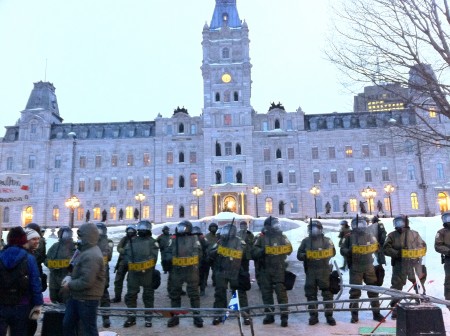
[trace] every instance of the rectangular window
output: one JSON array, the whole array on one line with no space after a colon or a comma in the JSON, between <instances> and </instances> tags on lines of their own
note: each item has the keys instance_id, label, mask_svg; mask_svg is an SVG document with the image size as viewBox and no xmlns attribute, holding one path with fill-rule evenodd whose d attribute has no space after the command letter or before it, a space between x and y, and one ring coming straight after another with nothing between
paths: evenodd
<instances>
[{"instance_id":1,"label":"rectangular window","mask_svg":"<svg viewBox=\"0 0 450 336\"><path fill-rule=\"evenodd\" d=\"M445 179L444 166L442 163L438 163L436 166L436 172L437 178L438 180L442 180Z\"/></svg>"},{"instance_id":2,"label":"rectangular window","mask_svg":"<svg viewBox=\"0 0 450 336\"><path fill-rule=\"evenodd\" d=\"M288 174L289 184L296 184L296 175L294 170L289 170L289 176Z\"/></svg>"},{"instance_id":3,"label":"rectangular window","mask_svg":"<svg viewBox=\"0 0 450 336\"><path fill-rule=\"evenodd\" d=\"M168 218L172 218L174 213L174 208L172 204L168 204L166 207L166 217Z\"/></svg>"},{"instance_id":4,"label":"rectangular window","mask_svg":"<svg viewBox=\"0 0 450 336\"><path fill-rule=\"evenodd\" d=\"M190 216L192 217L196 217L197 215L197 203L191 203L190 206Z\"/></svg>"},{"instance_id":5,"label":"rectangular window","mask_svg":"<svg viewBox=\"0 0 450 336\"><path fill-rule=\"evenodd\" d=\"M271 185L271 172L270 170L266 170L265 173L264 177L265 179L265 185Z\"/></svg>"},{"instance_id":6,"label":"rectangular window","mask_svg":"<svg viewBox=\"0 0 450 336\"><path fill-rule=\"evenodd\" d=\"M61 155L56 155L55 158L55 163L54 167L57 168L61 168Z\"/></svg>"},{"instance_id":7,"label":"rectangular window","mask_svg":"<svg viewBox=\"0 0 450 336\"><path fill-rule=\"evenodd\" d=\"M328 147L328 158L331 159L335 159L336 157L336 152L335 147Z\"/></svg>"},{"instance_id":8,"label":"rectangular window","mask_svg":"<svg viewBox=\"0 0 450 336\"><path fill-rule=\"evenodd\" d=\"M53 209L52 214L52 221L58 222L57 221L59 220L60 214L59 208L56 205Z\"/></svg>"},{"instance_id":9,"label":"rectangular window","mask_svg":"<svg viewBox=\"0 0 450 336\"><path fill-rule=\"evenodd\" d=\"M362 144L362 157L367 158L370 156L369 147L369 145L368 144L364 144L363 146Z\"/></svg>"},{"instance_id":10,"label":"rectangular window","mask_svg":"<svg viewBox=\"0 0 450 336\"><path fill-rule=\"evenodd\" d=\"M150 188L150 178L148 176L144 176L143 181L143 190L149 190Z\"/></svg>"},{"instance_id":11,"label":"rectangular window","mask_svg":"<svg viewBox=\"0 0 450 336\"><path fill-rule=\"evenodd\" d=\"M293 130L293 125L292 120L288 119L286 122L286 130L289 130L287 131Z\"/></svg>"},{"instance_id":12,"label":"rectangular window","mask_svg":"<svg viewBox=\"0 0 450 336\"><path fill-rule=\"evenodd\" d=\"M134 155L132 154L128 154L127 157L127 166L130 167L134 166Z\"/></svg>"},{"instance_id":13,"label":"rectangular window","mask_svg":"<svg viewBox=\"0 0 450 336\"><path fill-rule=\"evenodd\" d=\"M149 205L146 205L142 206L142 218L144 218L149 219L150 217L150 207Z\"/></svg>"},{"instance_id":14,"label":"rectangular window","mask_svg":"<svg viewBox=\"0 0 450 336\"><path fill-rule=\"evenodd\" d=\"M365 176L365 182L372 182L372 174L370 169L366 168L364 172Z\"/></svg>"},{"instance_id":15,"label":"rectangular window","mask_svg":"<svg viewBox=\"0 0 450 336\"><path fill-rule=\"evenodd\" d=\"M196 173L191 173L190 176L190 186L191 188L195 188L198 187L198 178Z\"/></svg>"},{"instance_id":16,"label":"rectangular window","mask_svg":"<svg viewBox=\"0 0 450 336\"><path fill-rule=\"evenodd\" d=\"M225 142L225 156L231 156L232 154L232 143L230 142Z\"/></svg>"},{"instance_id":17,"label":"rectangular window","mask_svg":"<svg viewBox=\"0 0 450 336\"><path fill-rule=\"evenodd\" d=\"M83 178L81 179L79 179L78 188L78 192L85 192L85 179Z\"/></svg>"},{"instance_id":18,"label":"rectangular window","mask_svg":"<svg viewBox=\"0 0 450 336\"><path fill-rule=\"evenodd\" d=\"M196 124L192 124L191 127L191 135L196 135L197 133L197 126Z\"/></svg>"},{"instance_id":19,"label":"rectangular window","mask_svg":"<svg viewBox=\"0 0 450 336\"><path fill-rule=\"evenodd\" d=\"M110 207L109 215L109 219L112 220L117 220L117 208L115 206L111 206L113 207Z\"/></svg>"},{"instance_id":20,"label":"rectangular window","mask_svg":"<svg viewBox=\"0 0 450 336\"><path fill-rule=\"evenodd\" d=\"M332 170L331 172L330 170L330 182L334 184L337 184L338 182L337 172L336 170Z\"/></svg>"},{"instance_id":21,"label":"rectangular window","mask_svg":"<svg viewBox=\"0 0 450 336\"><path fill-rule=\"evenodd\" d=\"M127 180L127 190L133 190L134 186L134 182L133 177L128 177Z\"/></svg>"},{"instance_id":22,"label":"rectangular window","mask_svg":"<svg viewBox=\"0 0 450 336\"><path fill-rule=\"evenodd\" d=\"M347 172L348 179L348 183L354 183L355 181L355 175L353 169L350 170L350 168Z\"/></svg>"},{"instance_id":23,"label":"rectangular window","mask_svg":"<svg viewBox=\"0 0 450 336\"><path fill-rule=\"evenodd\" d=\"M387 156L386 144L380 144L379 147L379 154L382 158L383 157Z\"/></svg>"},{"instance_id":24,"label":"rectangular window","mask_svg":"<svg viewBox=\"0 0 450 336\"><path fill-rule=\"evenodd\" d=\"M408 180L412 181L416 179L415 174L415 167L412 165L408 165L407 168L407 176Z\"/></svg>"},{"instance_id":25,"label":"rectangular window","mask_svg":"<svg viewBox=\"0 0 450 336\"><path fill-rule=\"evenodd\" d=\"M54 178L53 188L53 192L59 192L60 186L60 179L56 177L57 178Z\"/></svg>"},{"instance_id":26,"label":"rectangular window","mask_svg":"<svg viewBox=\"0 0 450 336\"><path fill-rule=\"evenodd\" d=\"M28 168L30 169L34 169L36 165L36 159L35 155L30 155L29 157Z\"/></svg>"},{"instance_id":27,"label":"rectangular window","mask_svg":"<svg viewBox=\"0 0 450 336\"><path fill-rule=\"evenodd\" d=\"M384 200L384 206L385 212L390 212L391 210L391 205L389 197L385 197Z\"/></svg>"},{"instance_id":28,"label":"rectangular window","mask_svg":"<svg viewBox=\"0 0 450 336\"><path fill-rule=\"evenodd\" d=\"M9 170L13 170L13 157L9 157L7 158L6 169Z\"/></svg>"},{"instance_id":29,"label":"rectangular window","mask_svg":"<svg viewBox=\"0 0 450 336\"><path fill-rule=\"evenodd\" d=\"M94 220L100 220L101 217L99 216L101 216L100 209L99 207L94 207L93 212L93 216Z\"/></svg>"},{"instance_id":30,"label":"rectangular window","mask_svg":"<svg viewBox=\"0 0 450 336\"><path fill-rule=\"evenodd\" d=\"M287 150L287 155L289 160L293 160L295 157L295 155L294 148L290 147Z\"/></svg>"},{"instance_id":31,"label":"rectangular window","mask_svg":"<svg viewBox=\"0 0 450 336\"><path fill-rule=\"evenodd\" d=\"M268 123L267 121L263 121L262 124L262 131L268 131Z\"/></svg>"},{"instance_id":32,"label":"rectangular window","mask_svg":"<svg viewBox=\"0 0 450 336\"><path fill-rule=\"evenodd\" d=\"M319 184L320 182L320 172L318 171L314 171L313 174L313 183L315 184Z\"/></svg>"},{"instance_id":33,"label":"rectangular window","mask_svg":"<svg viewBox=\"0 0 450 336\"><path fill-rule=\"evenodd\" d=\"M79 161L79 168L86 168L86 156L80 156Z\"/></svg>"},{"instance_id":34,"label":"rectangular window","mask_svg":"<svg viewBox=\"0 0 450 336\"><path fill-rule=\"evenodd\" d=\"M166 188L173 189L174 185L174 177L172 175L168 175L170 176L167 176L167 179Z\"/></svg>"},{"instance_id":35,"label":"rectangular window","mask_svg":"<svg viewBox=\"0 0 450 336\"><path fill-rule=\"evenodd\" d=\"M352 146L345 146L345 155L348 159L349 158L353 157L353 153Z\"/></svg>"},{"instance_id":36,"label":"rectangular window","mask_svg":"<svg viewBox=\"0 0 450 336\"><path fill-rule=\"evenodd\" d=\"M84 219L84 209L83 207L79 207L78 209L77 207L76 213L76 217L77 221L83 221Z\"/></svg>"},{"instance_id":37,"label":"rectangular window","mask_svg":"<svg viewBox=\"0 0 450 336\"><path fill-rule=\"evenodd\" d=\"M350 202L350 211L353 212L357 212L358 210L358 204L357 199L353 198L351 198L349 204Z\"/></svg>"},{"instance_id":38,"label":"rectangular window","mask_svg":"<svg viewBox=\"0 0 450 336\"><path fill-rule=\"evenodd\" d=\"M436 118L437 114L436 109L435 107L430 107L428 111L429 113L429 117L432 118Z\"/></svg>"},{"instance_id":39,"label":"rectangular window","mask_svg":"<svg viewBox=\"0 0 450 336\"><path fill-rule=\"evenodd\" d=\"M197 163L197 161L196 152L191 151L190 154L189 159L191 164L192 163Z\"/></svg>"},{"instance_id":40,"label":"rectangular window","mask_svg":"<svg viewBox=\"0 0 450 336\"><path fill-rule=\"evenodd\" d=\"M96 155L95 158L95 168L101 168L102 159L101 155Z\"/></svg>"},{"instance_id":41,"label":"rectangular window","mask_svg":"<svg viewBox=\"0 0 450 336\"><path fill-rule=\"evenodd\" d=\"M166 125L166 135L172 135L172 125Z\"/></svg>"},{"instance_id":42,"label":"rectangular window","mask_svg":"<svg viewBox=\"0 0 450 336\"><path fill-rule=\"evenodd\" d=\"M231 126L232 124L232 118L231 114L225 114L224 117L224 125L227 126Z\"/></svg>"},{"instance_id":43,"label":"rectangular window","mask_svg":"<svg viewBox=\"0 0 450 336\"><path fill-rule=\"evenodd\" d=\"M150 154L148 153L144 153L143 156L143 165L146 166L150 166L151 162L150 158Z\"/></svg>"},{"instance_id":44,"label":"rectangular window","mask_svg":"<svg viewBox=\"0 0 450 336\"><path fill-rule=\"evenodd\" d=\"M118 155L116 154L112 154L111 159L111 166L113 167L117 167L118 165Z\"/></svg>"},{"instance_id":45,"label":"rectangular window","mask_svg":"<svg viewBox=\"0 0 450 336\"><path fill-rule=\"evenodd\" d=\"M389 172L387 168L382 168L382 181L387 182L385 181L390 181Z\"/></svg>"},{"instance_id":46,"label":"rectangular window","mask_svg":"<svg viewBox=\"0 0 450 336\"><path fill-rule=\"evenodd\" d=\"M118 182L117 181L117 177L112 177L111 180L111 184L110 191L117 191Z\"/></svg>"},{"instance_id":47,"label":"rectangular window","mask_svg":"<svg viewBox=\"0 0 450 336\"><path fill-rule=\"evenodd\" d=\"M318 147L312 147L311 150L311 156L313 160L318 159L319 159L319 151Z\"/></svg>"},{"instance_id":48,"label":"rectangular window","mask_svg":"<svg viewBox=\"0 0 450 336\"><path fill-rule=\"evenodd\" d=\"M94 192L100 192L101 190L101 182L100 178L95 178L94 183Z\"/></svg>"},{"instance_id":49,"label":"rectangular window","mask_svg":"<svg viewBox=\"0 0 450 336\"><path fill-rule=\"evenodd\" d=\"M168 153L167 151L166 158L166 163L169 164L173 164L173 152L169 151Z\"/></svg>"},{"instance_id":50,"label":"rectangular window","mask_svg":"<svg viewBox=\"0 0 450 336\"><path fill-rule=\"evenodd\" d=\"M264 148L263 151L263 155L264 161L270 161L270 148Z\"/></svg>"},{"instance_id":51,"label":"rectangular window","mask_svg":"<svg viewBox=\"0 0 450 336\"><path fill-rule=\"evenodd\" d=\"M127 206L125 210L125 219L133 219L134 212L134 208L131 206ZM119 215L120 217L120 213L119 211Z\"/></svg>"}]
</instances>

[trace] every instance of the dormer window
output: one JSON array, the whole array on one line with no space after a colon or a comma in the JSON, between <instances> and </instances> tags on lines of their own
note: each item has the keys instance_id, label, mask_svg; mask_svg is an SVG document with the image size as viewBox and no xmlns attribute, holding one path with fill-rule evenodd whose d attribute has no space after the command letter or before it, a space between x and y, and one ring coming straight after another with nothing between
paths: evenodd
<instances>
[{"instance_id":1,"label":"dormer window","mask_svg":"<svg viewBox=\"0 0 450 336\"><path fill-rule=\"evenodd\" d=\"M228 18L228 14L227 13L223 13L223 14L222 16L224 25L227 25Z\"/></svg>"}]
</instances>

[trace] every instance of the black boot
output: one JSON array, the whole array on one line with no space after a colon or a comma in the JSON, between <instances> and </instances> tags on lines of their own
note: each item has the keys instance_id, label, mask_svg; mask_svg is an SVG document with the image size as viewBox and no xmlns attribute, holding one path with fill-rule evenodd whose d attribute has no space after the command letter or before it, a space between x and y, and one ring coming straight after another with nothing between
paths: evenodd
<instances>
[{"instance_id":1,"label":"black boot","mask_svg":"<svg viewBox=\"0 0 450 336\"><path fill-rule=\"evenodd\" d=\"M172 317L168 320L167 325L169 327L173 327L179 325L179 318L178 316L174 316Z\"/></svg>"},{"instance_id":2,"label":"black boot","mask_svg":"<svg viewBox=\"0 0 450 336\"><path fill-rule=\"evenodd\" d=\"M310 315L309 321L309 325L314 325L320 322L319 321L319 320L317 315Z\"/></svg>"},{"instance_id":3,"label":"black boot","mask_svg":"<svg viewBox=\"0 0 450 336\"><path fill-rule=\"evenodd\" d=\"M331 326L335 326L336 324L336 320L331 316L326 316L326 320L329 325Z\"/></svg>"},{"instance_id":4,"label":"black boot","mask_svg":"<svg viewBox=\"0 0 450 336\"><path fill-rule=\"evenodd\" d=\"M123 326L125 328L131 327L132 326L136 324L136 321L135 317L128 317Z\"/></svg>"},{"instance_id":5,"label":"black boot","mask_svg":"<svg viewBox=\"0 0 450 336\"><path fill-rule=\"evenodd\" d=\"M194 317L193 319L193 323L196 327L201 328L203 327L203 319L200 317Z\"/></svg>"},{"instance_id":6,"label":"black boot","mask_svg":"<svg viewBox=\"0 0 450 336\"><path fill-rule=\"evenodd\" d=\"M274 323L275 321L274 316L272 315L267 315L263 320L263 324L265 325Z\"/></svg>"}]
</instances>

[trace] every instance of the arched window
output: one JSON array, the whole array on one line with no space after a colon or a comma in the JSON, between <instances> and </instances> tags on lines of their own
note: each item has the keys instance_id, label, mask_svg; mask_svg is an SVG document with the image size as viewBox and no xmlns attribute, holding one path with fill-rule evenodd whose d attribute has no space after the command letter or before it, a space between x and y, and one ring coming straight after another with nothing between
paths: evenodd
<instances>
[{"instance_id":1,"label":"arched window","mask_svg":"<svg viewBox=\"0 0 450 336\"><path fill-rule=\"evenodd\" d=\"M5 223L9 223L10 217L10 209L9 207L5 207L3 211L3 222Z\"/></svg>"},{"instance_id":2,"label":"arched window","mask_svg":"<svg viewBox=\"0 0 450 336\"><path fill-rule=\"evenodd\" d=\"M215 101L218 102L220 101L220 93L218 92L216 92L215 97Z\"/></svg>"},{"instance_id":3,"label":"arched window","mask_svg":"<svg viewBox=\"0 0 450 336\"><path fill-rule=\"evenodd\" d=\"M185 186L185 179L183 175L180 175L179 178L179 188L184 188Z\"/></svg>"},{"instance_id":4,"label":"arched window","mask_svg":"<svg viewBox=\"0 0 450 336\"><path fill-rule=\"evenodd\" d=\"M414 192L410 194L411 204L411 208L415 210L417 210L419 209L419 205L417 193Z\"/></svg>"},{"instance_id":5,"label":"arched window","mask_svg":"<svg viewBox=\"0 0 450 336\"><path fill-rule=\"evenodd\" d=\"M277 175L277 180L278 184L282 184L283 182L283 176L282 172L278 172Z\"/></svg>"},{"instance_id":6,"label":"arched window","mask_svg":"<svg viewBox=\"0 0 450 336\"><path fill-rule=\"evenodd\" d=\"M239 101L239 95L237 91L235 91L234 94L234 100L235 102Z\"/></svg>"},{"instance_id":7,"label":"arched window","mask_svg":"<svg viewBox=\"0 0 450 336\"><path fill-rule=\"evenodd\" d=\"M236 182L238 183L242 183L242 175L241 171L238 171L236 175Z\"/></svg>"},{"instance_id":8,"label":"arched window","mask_svg":"<svg viewBox=\"0 0 450 336\"><path fill-rule=\"evenodd\" d=\"M221 156L221 147L220 143L216 141L215 147L216 147L215 153L216 151L216 156Z\"/></svg>"},{"instance_id":9,"label":"arched window","mask_svg":"<svg viewBox=\"0 0 450 336\"><path fill-rule=\"evenodd\" d=\"M179 152L179 163L183 163L185 160L184 156L184 152Z\"/></svg>"},{"instance_id":10,"label":"arched window","mask_svg":"<svg viewBox=\"0 0 450 336\"><path fill-rule=\"evenodd\" d=\"M59 208L56 204L54 207L53 205L52 216L52 221L56 221L55 222L59 220L59 214L60 216L59 209Z\"/></svg>"},{"instance_id":11,"label":"arched window","mask_svg":"<svg viewBox=\"0 0 450 336\"><path fill-rule=\"evenodd\" d=\"M215 183L217 184L221 184L222 182L222 176L220 171L218 169L215 173L215 181L216 181Z\"/></svg>"},{"instance_id":12,"label":"arched window","mask_svg":"<svg viewBox=\"0 0 450 336\"><path fill-rule=\"evenodd\" d=\"M277 149L276 152L276 157L277 159L281 159L282 158L282 154L281 149Z\"/></svg>"},{"instance_id":13,"label":"arched window","mask_svg":"<svg viewBox=\"0 0 450 336\"><path fill-rule=\"evenodd\" d=\"M179 208L179 216L180 218L184 218L185 216L185 211L184 206L181 205Z\"/></svg>"},{"instance_id":14,"label":"arched window","mask_svg":"<svg viewBox=\"0 0 450 336\"><path fill-rule=\"evenodd\" d=\"M296 197L292 197L290 203L290 209L291 213L298 213L298 202Z\"/></svg>"},{"instance_id":15,"label":"arched window","mask_svg":"<svg viewBox=\"0 0 450 336\"><path fill-rule=\"evenodd\" d=\"M265 199L265 210L267 214L272 214L273 210L273 202L272 198L269 197Z\"/></svg>"},{"instance_id":16,"label":"arched window","mask_svg":"<svg viewBox=\"0 0 450 336\"><path fill-rule=\"evenodd\" d=\"M236 148L235 152L236 150L236 155L241 155L241 146L238 142L238 144L236 144Z\"/></svg>"},{"instance_id":17,"label":"arched window","mask_svg":"<svg viewBox=\"0 0 450 336\"><path fill-rule=\"evenodd\" d=\"M280 129L280 122L277 118L275 121L274 128L276 129Z\"/></svg>"},{"instance_id":18,"label":"arched window","mask_svg":"<svg viewBox=\"0 0 450 336\"><path fill-rule=\"evenodd\" d=\"M230 57L230 52L229 48L223 48L222 51L222 58L226 59Z\"/></svg>"},{"instance_id":19,"label":"arched window","mask_svg":"<svg viewBox=\"0 0 450 336\"><path fill-rule=\"evenodd\" d=\"M181 122L178 126L178 133L184 133L184 124L182 123Z\"/></svg>"}]
</instances>

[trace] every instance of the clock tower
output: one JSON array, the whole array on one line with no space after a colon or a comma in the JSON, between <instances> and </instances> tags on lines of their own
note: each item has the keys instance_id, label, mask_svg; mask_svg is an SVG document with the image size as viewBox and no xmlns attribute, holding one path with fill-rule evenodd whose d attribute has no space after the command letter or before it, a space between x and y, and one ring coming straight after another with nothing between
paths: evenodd
<instances>
[{"instance_id":1,"label":"clock tower","mask_svg":"<svg viewBox=\"0 0 450 336\"><path fill-rule=\"evenodd\" d=\"M251 66L249 54L249 47L248 28L246 22L241 22L236 6L236 0L216 0L215 8L210 25L205 24L203 31L203 52L202 71L204 91L204 127L240 126L251 125L251 116L252 108L250 104L251 90Z\"/></svg>"}]
</instances>

